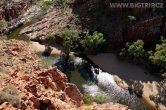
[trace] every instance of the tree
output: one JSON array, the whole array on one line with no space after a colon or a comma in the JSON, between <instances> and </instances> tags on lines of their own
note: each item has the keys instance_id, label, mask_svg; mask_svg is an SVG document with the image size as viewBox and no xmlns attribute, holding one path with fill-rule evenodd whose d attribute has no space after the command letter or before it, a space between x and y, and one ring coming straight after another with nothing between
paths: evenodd
<instances>
[{"instance_id":1,"label":"tree","mask_svg":"<svg viewBox=\"0 0 166 110\"><path fill-rule=\"evenodd\" d=\"M157 44L155 50L155 51L149 58L153 63L161 66L165 68L166 70L166 38L165 40L162 36L161 43L162 44Z\"/></svg>"},{"instance_id":2,"label":"tree","mask_svg":"<svg viewBox=\"0 0 166 110\"><path fill-rule=\"evenodd\" d=\"M66 28L68 29L64 29L61 33L60 31L60 36L64 37L63 38L63 45L65 49L66 61L67 63L69 59L69 57L70 51L75 49L78 48L79 38L80 40L79 34L80 33L76 30L72 28Z\"/></svg>"},{"instance_id":3,"label":"tree","mask_svg":"<svg viewBox=\"0 0 166 110\"><path fill-rule=\"evenodd\" d=\"M97 53L97 50L98 52L100 48L101 50L101 46L105 41L105 40L102 33L94 32L92 36L88 34L86 35L85 39L81 41L81 43L86 53L91 54Z\"/></svg>"},{"instance_id":4,"label":"tree","mask_svg":"<svg viewBox=\"0 0 166 110\"><path fill-rule=\"evenodd\" d=\"M141 40L137 40L137 41L131 44L126 43L128 44L126 44L128 55L133 57L136 58L142 57L144 54L144 47L143 49L144 45L144 42Z\"/></svg>"}]
</instances>

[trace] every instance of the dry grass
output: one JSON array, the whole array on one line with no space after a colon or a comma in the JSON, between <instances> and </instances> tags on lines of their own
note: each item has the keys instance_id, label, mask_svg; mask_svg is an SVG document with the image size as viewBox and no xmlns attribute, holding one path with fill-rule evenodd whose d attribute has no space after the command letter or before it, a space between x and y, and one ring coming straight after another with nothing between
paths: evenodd
<instances>
[{"instance_id":1,"label":"dry grass","mask_svg":"<svg viewBox=\"0 0 166 110\"><path fill-rule=\"evenodd\" d=\"M13 86L9 86L5 87L1 92L0 90L0 104L5 103L3 102L8 102L12 104L13 106L18 108L20 104L19 93L17 89Z\"/></svg>"}]
</instances>

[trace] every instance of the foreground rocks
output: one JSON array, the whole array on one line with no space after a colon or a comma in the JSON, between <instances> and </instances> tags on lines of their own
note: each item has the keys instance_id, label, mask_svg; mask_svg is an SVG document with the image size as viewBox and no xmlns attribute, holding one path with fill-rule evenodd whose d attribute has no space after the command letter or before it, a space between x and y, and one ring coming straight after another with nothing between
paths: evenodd
<instances>
[{"instance_id":1,"label":"foreground rocks","mask_svg":"<svg viewBox=\"0 0 166 110\"><path fill-rule=\"evenodd\" d=\"M76 86L76 85L69 83L66 75L60 71L55 67L51 67L48 69L43 69L42 70L43 66L39 58L34 53L30 45L29 44L22 41L12 40L0 40L0 82L1 80L0 87L0 94L4 97L0 97L0 109L3 110L28 110L26 109L38 110L42 109L49 110L84 110L83 99L82 95ZM128 107L120 104L115 104L109 103L111 104L96 105L98 104L92 105L91 104L91 109L94 110L128 110Z\"/></svg>"},{"instance_id":2,"label":"foreground rocks","mask_svg":"<svg viewBox=\"0 0 166 110\"><path fill-rule=\"evenodd\" d=\"M0 68L1 66L0 77L1 82L0 86L0 90L4 89L6 86L11 85L18 89L19 93L20 101L18 107L18 108L22 110L31 109L38 109L45 108L49 110L56 110L54 109L62 110L66 110L75 109L83 105L82 95L74 84L69 83L67 78L65 74L61 72L56 68L51 68L43 70L42 67L42 63L41 65L40 60L35 54L31 53L33 52L29 45L21 41L11 40L9 41L0 41L1 46L0 47ZM8 110L13 110L17 108L10 104L4 102L0 107L3 109L7 110L6 108L8 108Z\"/></svg>"}]
</instances>

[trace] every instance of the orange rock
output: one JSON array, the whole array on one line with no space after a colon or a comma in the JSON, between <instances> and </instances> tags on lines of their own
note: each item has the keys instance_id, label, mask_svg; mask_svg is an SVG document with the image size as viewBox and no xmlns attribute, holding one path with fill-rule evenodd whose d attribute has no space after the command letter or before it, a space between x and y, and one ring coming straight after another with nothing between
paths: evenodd
<instances>
[{"instance_id":1,"label":"orange rock","mask_svg":"<svg viewBox=\"0 0 166 110\"><path fill-rule=\"evenodd\" d=\"M77 106L78 107L82 106L83 104L83 97L80 92L76 86L76 85L69 83L68 83L64 91L65 91L65 92L68 96L68 97L72 99L72 100Z\"/></svg>"},{"instance_id":2,"label":"orange rock","mask_svg":"<svg viewBox=\"0 0 166 110\"><path fill-rule=\"evenodd\" d=\"M0 106L0 110L18 110L16 108L12 106L13 105L7 102L6 102L1 105Z\"/></svg>"}]
</instances>

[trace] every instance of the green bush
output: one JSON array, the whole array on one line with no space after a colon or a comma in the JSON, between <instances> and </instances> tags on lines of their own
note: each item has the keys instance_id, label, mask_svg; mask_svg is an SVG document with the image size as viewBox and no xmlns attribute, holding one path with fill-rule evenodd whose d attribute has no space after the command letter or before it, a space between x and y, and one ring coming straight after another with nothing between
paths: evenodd
<instances>
[{"instance_id":1,"label":"green bush","mask_svg":"<svg viewBox=\"0 0 166 110\"><path fill-rule=\"evenodd\" d=\"M166 37L165 40L162 36L161 40L161 44L157 44L155 50L155 52L150 55L149 58L153 63L161 66L165 68L166 68Z\"/></svg>"},{"instance_id":2,"label":"green bush","mask_svg":"<svg viewBox=\"0 0 166 110\"><path fill-rule=\"evenodd\" d=\"M137 40L136 42L130 43L126 43L125 48L122 48L121 53L120 51L120 56L129 56L133 58L140 58L144 56L144 42L141 40Z\"/></svg>"},{"instance_id":3,"label":"green bush","mask_svg":"<svg viewBox=\"0 0 166 110\"><path fill-rule=\"evenodd\" d=\"M53 41L57 38L55 38L55 34L53 33L48 33L46 37L47 40Z\"/></svg>"},{"instance_id":4,"label":"green bush","mask_svg":"<svg viewBox=\"0 0 166 110\"><path fill-rule=\"evenodd\" d=\"M85 39L81 41L82 47L84 48L85 52L85 53L90 54L95 54L100 50L102 45L105 41L105 40L102 33L94 32L92 36L88 34L86 35Z\"/></svg>"},{"instance_id":5,"label":"green bush","mask_svg":"<svg viewBox=\"0 0 166 110\"><path fill-rule=\"evenodd\" d=\"M103 95L105 94L99 93L95 96L94 97L94 101L99 104L102 104L108 102L108 100L107 96Z\"/></svg>"},{"instance_id":6,"label":"green bush","mask_svg":"<svg viewBox=\"0 0 166 110\"><path fill-rule=\"evenodd\" d=\"M42 3L42 7L41 5L42 9L42 13L46 13L48 9L50 9L53 4L53 1L51 0L43 0Z\"/></svg>"},{"instance_id":7,"label":"green bush","mask_svg":"<svg viewBox=\"0 0 166 110\"><path fill-rule=\"evenodd\" d=\"M143 56L144 52L144 47L143 49L144 43L142 40L137 40L137 41L130 45L128 45L128 50L127 50L130 56L132 56L136 58L141 57Z\"/></svg>"},{"instance_id":8,"label":"green bush","mask_svg":"<svg viewBox=\"0 0 166 110\"><path fill-rule=\"evenodd\" d=\"M162 77L165 78L166 78L166 73L161 74Z\"/></svg>"},{"instance_id":9,"label":"green bush","mask_svg":"<svg viewBox=\"0 0 166 110\"><path fill-rule=\"evenodd\" d=\"M161 44L157 44L155 50L155 52L151 52L151 53L149 57L150 60L153 64L161 66L163 68L160 73L161 73L161 76L165 78L166 78L166 72L165 74L166 70L166 37L165 40L162 36L161 39Z\"/></svg>"},{"instance_id":10,"label":"green bush","mask_svg":"<svg viewBox=\"0 0 166 110\"><path fill-rule=\"evenodd\" d=\"M0 92L0 104L5 103L3 102L8 102L12 104L13 106L18 108L20 104L19 95L19 93L17 89L13 86L8 86L1 91Z\"/></svg>"},{"instance_id":11,"label":"green bush","mask_svg":"<svg viewBox=\"0 0 166 110\"><path fill-rule=\"evenodd\" d=\"M93 104L91 103L95 101L94 100L93 96L89 95L88 93L84 93L83 95L83 99L84 103L88 105Z\"/></svg>"}]
</instances>

